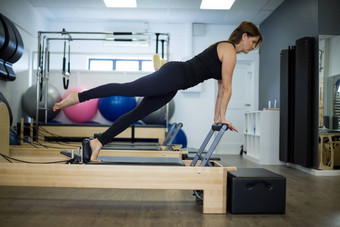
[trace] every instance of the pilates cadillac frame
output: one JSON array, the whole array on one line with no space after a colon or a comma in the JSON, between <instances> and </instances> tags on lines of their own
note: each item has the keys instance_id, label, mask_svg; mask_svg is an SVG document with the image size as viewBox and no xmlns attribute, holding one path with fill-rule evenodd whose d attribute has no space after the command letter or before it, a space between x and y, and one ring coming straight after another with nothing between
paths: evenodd
<instances>
[{"instance_id":1,"label":"pilates cadillac frame","mask_svg":"<svg viewBox=\"0 0 340 227\"><path fill-rule=\"evenodd\" d=\"M49 62L50 52L49 48L50 44L50 41L62 41L66 42L77 41L96 41L119 42L146 42L154 40L150 36L161 36L167 45L167 60L170 56L168 49L169 50L170 45L170 37L169 33L138 32L77 32L67 31L64 29L61 31L38 31L38 48L37 71L37 88L36 95L37 93L36 112L36 128L38 128L39 110L43 110L44 114L45 124L47 123L47 103L48 89L45 89L44 95L42 92L42 86L44 82L48 85L49 73ZM66 73L66 60L64 56L63 63L63 75L64 85L68 83L68 78L70 74L70 63L68 63L68 69ZM45 102L43 107L40 107L40 100L43 100L42 97L45 97ZM66 49L66 45L64 45L64 53L65 55ZM68 50L68 55L70 55L70 47ZM167 114L168 112L168 104L167 106ZM166 124L168 126L168 119Z\"/></svg>"}]
</instances>

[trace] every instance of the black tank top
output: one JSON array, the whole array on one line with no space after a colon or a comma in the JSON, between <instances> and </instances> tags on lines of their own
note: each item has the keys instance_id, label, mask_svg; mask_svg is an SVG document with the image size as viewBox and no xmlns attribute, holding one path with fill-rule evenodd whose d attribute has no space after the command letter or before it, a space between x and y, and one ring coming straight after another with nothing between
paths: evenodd
<instances>
[{"instance_id":1,"label":"black tank top","mask_svg":"<svg viewBox=\"0 0 340 227\"><path fill-rule=\"evenodd\" d=\"M222 42L227 42L232 44L235 49L235 44L229 41L221 41L212 45L196 56L189 60L183 63L182 67L183 71L184 69L187 88L197 85L205 80L213 78L217 80L221 80L222 78L221 70L222 64L218 56L217 49L217 45Z\"/></svg>"}]
</instances>

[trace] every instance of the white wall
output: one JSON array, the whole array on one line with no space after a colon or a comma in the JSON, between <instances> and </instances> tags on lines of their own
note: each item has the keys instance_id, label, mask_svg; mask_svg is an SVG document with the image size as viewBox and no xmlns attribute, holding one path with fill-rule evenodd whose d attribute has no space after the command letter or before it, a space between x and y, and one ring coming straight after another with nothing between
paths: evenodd
<instances>
[{"instance_id":1,"label":"white wall","mask_svg":"<svg viewBox=\"0 0 340 227\"><path fill-rule=\"evenodd\" d=\"M31 73L32 69L33 61L36 61L37 31L60 31L64 28L68 31L113 31L118 32L122 31L141 32L162 32L170 34L170 60L175 61L180 61L190 59L195 54L199 53L211 44L217 41L227 39L235 26L229 25L216 25L210 24L198 26L204 29L199 31L197 36L192 34L198 30L193 31L193 24L166 23L157 23L113 21L109 23L89 22L71 22L67 21L55 22L48 22L35 11L33 7L26 5L19 11L13 1L7 0L2 5L0 12L6 15L17 24L25 42L25 54L21 60L14 66L19 78L13 83L0 81L1 90L5 89L5 94L16 108L12 108L17 116L15 122L22 114L20 104L20 96L28 87L29 83L35 83L35 74ZM216 92L216 83L213 79L204 83L193 92L178 92L174 100L176 107L172 122L182 122L184 125L183 129L187 136L188 140L188 146L193 147L199 147L213 121L213 117ZM100 41L99 43L75 41L71 43L71 69L74 73L71 75L70 84L80 81L84 84L96 85L99 83L114 82L116 78L122 76L115 73L95 73L81 72L81 70L85 70L87 66L87 57L92 56L126 56L131 55L151 57L155 51L155 44L151 40L148 46L138 47L126 47L109 46ZM61 74L62 64L63 42L52 41L50 46L51 52L51 75L50 82L56 85L62 94L64 93ZM254 109L257 109L258 97L258 51L248 55L239 55L238 58L255 63L254 68L255 80ZM141 75L137 74L128 78L132 79ZM29 75L33 75L30 81ZM12 96L13 92L18 95Z\"/></svg>"},{"instance_id":2,"label":"white wall","mask_svg":"<svg viewBox=\"0 0 340 227\"><path fill-rule=\"evenodd\" d=\"M0 89L8 101L13 113L13 125L23 117L21 105L21 97L28 87L30 83L32 75L32 54L37 48L37 31L46 29L46 22L43 16L40 15L36 9L25 1L15 0L2 0L1 2L0 13L10 19L17 27L22 37L24 44L24 53L20 60L13 65L13 68L17 77L15 81L8 81L0 80Z\"/></svg>"}]
</instances>

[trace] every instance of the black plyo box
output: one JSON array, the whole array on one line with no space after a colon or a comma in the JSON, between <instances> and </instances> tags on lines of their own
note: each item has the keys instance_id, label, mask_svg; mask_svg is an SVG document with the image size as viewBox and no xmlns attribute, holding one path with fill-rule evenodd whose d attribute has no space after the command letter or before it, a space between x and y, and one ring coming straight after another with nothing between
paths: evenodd
<instances>
[{"instance_id":1,"label":"black plyo box","mask_svg":"<svg viewBox=\"0 0 340 227\"><path fill-rule=\"evenodd\" d=\"M234 172L228 172L227 187L227 207L229 212L233 214L285 214L286 196L286 178L263 168L238 168L238 170Z\"/></svg>"}]
</instances>

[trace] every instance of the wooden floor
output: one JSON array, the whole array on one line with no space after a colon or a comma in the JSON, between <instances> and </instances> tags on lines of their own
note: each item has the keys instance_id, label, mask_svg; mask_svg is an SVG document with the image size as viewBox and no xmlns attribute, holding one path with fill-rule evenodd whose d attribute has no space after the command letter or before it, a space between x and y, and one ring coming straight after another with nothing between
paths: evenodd
<instances>
[{"instance_id":1,"label":"wooden floor","mask_svg":"<svg viewBox=\"0 0 340 227\"><path fill-rule=\"evenodd\" d=\"M222 156L222 163L239 167L263 167L287 177L286 215L233 215L229 214L223 215L205 215L201 213L201 206L196 203L191 191L163 190L123 190L101 189L76 189L17 187L0 187L0 226L73 226L160 226L211 226L215 227L222 226L268 226L272 227L287 226L340 226L340 176L314 176L295 169L284 166L260 166L238 156Z\"/></svg>"}]
</instances>

